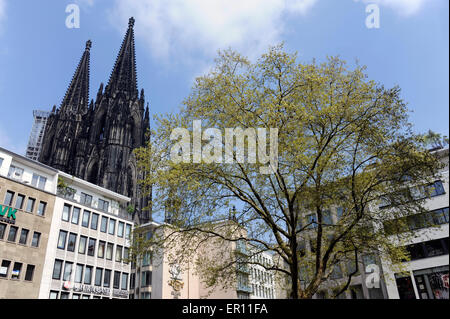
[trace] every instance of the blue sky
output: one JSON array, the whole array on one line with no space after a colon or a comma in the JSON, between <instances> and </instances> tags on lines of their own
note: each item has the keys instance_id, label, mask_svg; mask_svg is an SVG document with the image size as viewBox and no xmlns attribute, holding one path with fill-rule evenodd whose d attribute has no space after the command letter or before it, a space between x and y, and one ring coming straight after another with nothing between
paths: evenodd
<instances>
[{"instance_id":1,"label":"blue sky","mask_svg":"<svg viewBox=\"0 0 450 319\"><path fill-rule=\"evenodd\" d=\"M369 78L391 87L398 84L402 89L402 96L412 110L411 121L419 133L430 129L449 136L449 41L449 0L198 0L0 0L0 114L2 121L0 128L0 145L24 155L32 123L32 109L50 110L54 104L60 104L84 49L86 40L92 39L91 60L90 98L94 98L101 82L107 82L127 26L129 16L135 16L135 23L138 82L139 89L143 88L152 114L177 110L183 100L189 93L195 77L204 73L213 65L217 49L233 48L253 59L272 45L284 41L286 50L298 52L300 61L309 62L314 58L321 62L328 56L338 55L352 64L357 58L360 64L367 65ZM72 2L80 7L80 28L67 29L65 22L68 15L64 10ZM376 3L380 11L380 27L369 29L366 25L366 5Z\"/></svg>"}]
</instances>

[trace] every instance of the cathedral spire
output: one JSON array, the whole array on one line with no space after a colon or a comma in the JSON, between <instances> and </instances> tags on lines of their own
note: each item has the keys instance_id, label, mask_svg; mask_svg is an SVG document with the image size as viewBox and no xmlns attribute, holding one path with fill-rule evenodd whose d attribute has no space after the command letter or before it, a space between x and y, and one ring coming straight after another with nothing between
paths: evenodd
<instances>
[{"instance_id":1,"label":"cathedral spire","mask_svg":"<svg viewBox=\"0 0 450 319\"><path fill-rule=\"evenodd\" d=\"M127 31L113 69L107 87L106 85L105 93L113 94L119 91L123 92L131 98L137 98L138 94L137 84L136 67L135 53L134 30L133 28L135 20L132 16L129 20L128 30Z\"/></svg>"},{"instance_id":2,"label":"cathedral spire","mask_svg":"<svg viewBox=\"0 0 450 319\"><path fill-rule=\"evenodd\" d=\"M71 114L80 113L84 113L88 106L89 100L89 82L90 60L90 51L92 43L89 39L86 43L85 50L79 63L74 75L68 88L64 98L61 104L61 112Z\"/></svg>"}]
</instances>

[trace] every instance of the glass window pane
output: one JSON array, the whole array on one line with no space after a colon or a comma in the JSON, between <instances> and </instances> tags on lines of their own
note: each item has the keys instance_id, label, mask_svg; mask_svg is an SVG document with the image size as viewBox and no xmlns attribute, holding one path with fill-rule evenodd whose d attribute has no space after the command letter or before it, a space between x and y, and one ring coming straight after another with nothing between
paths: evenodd
<instances>
[{"instance_id":1,"label":"glass window pane","mask_svg":"<svg viewBox=\"0 0 450 319\"><path fill-rule=\"evenodd\" d=\"M122 280L121 289L124 290L128 290L128 274L126 273L122 273Z\"/></svg>"},{"instance_id":2,"label":"glass window pane","mask_svg":"<svg viewBox=\"0 0 450 319\"><path fill-rule=\"evenodd\" d=\"M74 207L73 210L72 214L72 218L71 222L74 224L78 225L79 221L80 210L81 210L80 208L76 207Z\"/></svg>"},{"instance_id":3,"label":"glass window pane","mask_svg":"<svg viewBox=\"0 0 450 319\"><path fill-rule=\"evenodd\" d=\"M21 244L26 245L29 231L30 230L24 229L21 230L21 235L19 240L19 244Z\"/></svg>"},{"instance_id":4,"label":"glass window pane","mask_svg":"<svg viewBox=\"0 0 450 319\"><path fill-rule=\"evenodd\" d=\"M115 221L114 219L110 219L109 222L108 233L112 235L114 235L115 231Z\"/></svg>"},{"instance_id":5,"label":"glass window pane","mask_svg":"<svg viewBox=\"0 0 450 319\"><path fill-rule=\"evenodd\" d=\"M75 250L77 234L71 233L70 232L69 237L67 249L69 251L74 252Z\"/></svg>"},{"instance_id":6,"label":"glass window pane","mask_svg":"<svg viewBox=\"0 0 450 319\"><path fill-rule=\"evenodd\" d=\"M46 207L46 203L44 202L40 202L38 208L37 214L41 216L44 216Z\"/></svg>"},{"instance_id":7,"label":"glass window pane","mask_svg":"<svg viewBox=\"0 0 450 319\"><path fill-rule=\"evenodd\" d=\"M60 249L65 249L65 248L67 233L68 232L64 231L61 230L59 234L59 237L57 247Z\"/></svg>"},{"instance_id":8,"label":"glass window pane","mask_svg":"<svg viewBox=\"0 0 450 319\"><path fill-rule=\"evenodd\" d=\"M95 250L96 240L91 238L89 238L88 253L89 256L94 256L95 254Z\"/></svg>"},{"instance_id":9,"label":"glass window pane","mask_svg":"<svg viewBox=\"0 0 450 319\"><path fill-rule=\"evenodd\" d=\"M100 258L104 258L105 248L105 244L107 244L103 241L99 241L98 253L98 257Z\"/></svg>"},{"instance_id":10,"label":"glass window pane","mask_svg":"<svg viewBox=\"0 0 450 319\"><path fill-rule=\"evenodd\" d=\"M64 204L62 216L62 220L65 221L69 221L70 211L71 206L67 204Z\"/></svg>"},{"instance_id":11,"label":"glass window pane","mask_svg":"<svg viewBox=\"0 0 450 319\"><path fill-rule=\"evenodd\" d=\"M31 198L28 198L27 207L26 206L26 211L32 213L34 209L35 199Z\"/></svg>"},{"instance_id":12,"label":"glass window pane","mask_svg":"<svg viewBox=\"0 0 450 319\"><path fill-rule=\"evenodd\" d=\"M104 280L103 285L104 287L108 287L110 286L110 282L111 270L106 270L105 268L104 276Z\"/></svg>"},{"instance_id":13,"label":"glass window pane","mask_svg":"<svg viewBox=\"0 0 450 319\"><path fill-rule=\"evenodd\" d=\"M79 247L78 252L81 254L85 254L86 250L87 237L83 236L80 236Z\"/></svg>"},{"instance_id":14,"label":"glass window pane","mask_svg":"<svg viewBox=\"0 0 450 319\"><path fill-rule=\"evenodd\" d=\"M91 284L92 274L92 266L86 266L85 269L85 271L84 284L88 284L89 286Z\"/></svg>"},{"instance_id":15,"label":"glass window pane","mask_svg":"<svg viewBox=\"0 0 450 319\"><path fill-rule=\"evenodd\" d=\"M91 229L96 230L97 230L98 222L99 215L95 213L92 214L91 225Z\"/></svg>"},{"instance_id":16,"label":"glass window pane","mask_svg":"<svg viewBox=\"0 0 450 319\"><path fill-rule=\"evenodd\" d=\"M0 239L1 241L4 237L6 230L6 226L8 225L1 223L0 224Z\"/></svg>"},{"instance_id":17,"label":"glass window pane","mask_svg":"<svg viewBox=\"0 0 450 319\"><path fill-rule=\"evenodd\" d=\"M31 246L34 247L38 247L40 242L40 235L42 235L38 232L34 232L33 235L32 243Z\"/></svg>"},{"instance_id":18,"label":"glass window pane","mask_svg":"<svg viewBox=\"0 0 450 319\"><path fill-rule=\"evenodd\" d=\"M82 221L82 225L83 227L87 227L89 226L90 212L91 211L84 210L83 215Z\"/></svg>"},{"instance_id":19,"label":"glass window pane","mask_svg":"<svg viewBox=\"0 0 450 319\"><path fill-rule=\"evenodd\" d=\"M76 268L75 277L74 281L77 283L81 283L82 282L83 272L83 265L77 264Z\"/></svg>"},{"instance_id":20,"label":"glass window pane","mask_svg":"<svg viewBox=\"0 0 450 319\"><path fill-rule=\"evenodd\" d=\"M16 240L16 237L18 229L18 227L12 226L10 226L10 231L8 237L8 241L13 242L17 241Z\"/></svg>"},{"instance_id":21,"label":"glass window pane","mask_svg":"<svg viewBox=\"0 0 450 319\"><path fill-rule=\"evenodd\" d=\"M102 268L96 268L95 283L96 286L101 286L102 282L102 278L103 270Z\"/></svg>"},{"instance_id":22,"label":"glass window pane","mask_svg":"<svg viewBox=\"0 0 450 319\"><path fill-rule=\"evenodd\" d=\"M107 228L108 218L103 216L102 215L101 224L100 231L105 233L107 232Z\"/></svg>"},{"instance_id":23,"label":"glass window pane","mask_svg":"<svg viewBox=\"0 0 450 319\"><path fill-rule=\"evenodd\" d=\"M113 248L114 245L110 243L107 244L106 259L108 260L112 260Z\"/></svg>"},{"instance_id":24,"label":"glass window pane","mask_svg":"<svg viewBox=\"0 0 450 319\"><path fill-rule=\"evenodd\" d=\"M116 234L120 237L123 237L124 233L124 224L123 222L119 222L118 227L118 234Z\"/></svg>"},{"instance_id":25,"label":"glass window pane","mask_svg":"<svg viewBox=\"0 0 450 319\"><path fill-rule=\"evenodd\" d=\"M122 256L122 246L118 245L116 247L116 252L115 261L117 262L121 262Z\"/></svg>"},{"instance_id":26,"label":"glass window pane","mask_svg":"<svg viewBox=\"0 0 450 319\"><path fill-rule=\"evenodd\" d=\"M25 280L28 281L32 281L33 279L34 272L35 266L33 265L27 265L26 273L25 276Z\"/></svg>"},{"instance_id":27,"label":"glass window pane","mask_svg":"<svg viewBox=\"0 0 450 319\"><path fill-rule=\"evenodd\" d=\"M4 205L9 206L13 205L12 204L12 200L14 195L14 192L8 191L7 190L4 201Z\"/></svg>"},{"instance_id":28,"label":"glass window pane","mask_svg":"<svg viewBox=\"0 0 450 319\"><path fill-rule=\"evenodd\" d=\"M72 272L72 267L73 263L69 262L66 261L65 264L64 268L63 281L70 281L70 279Z\"/></svg>"},{"instance_id":29,"label":"glass window pane","mask_svg":"<svg viewBox=\"0 0 450 319\"><path fill-rule=\"evenodd\" d=\"M18 209L22 209L23 205L23 204L25 197L25 196L20 194L17 196L15 208Z\"/></svg>"},{"instance_id":30,"label":"glass window pane","mask_svg":"<svg viewBox=\"0 0 450 319\"><path fill-rule=\"evenodd\" d=\"M61 277L62 260L55 260L55 262L53 272L52 278L55 279L59 280Z\"/></svg>"}]
</instances>

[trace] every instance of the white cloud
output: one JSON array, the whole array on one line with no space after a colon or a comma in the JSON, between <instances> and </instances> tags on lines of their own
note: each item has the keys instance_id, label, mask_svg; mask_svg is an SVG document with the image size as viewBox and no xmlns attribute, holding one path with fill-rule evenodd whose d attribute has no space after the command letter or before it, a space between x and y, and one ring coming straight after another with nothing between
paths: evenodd
<instances>
[{"instance_id":1,"label":"white cloud","mask_svg":"<svg viewBox=\"0 0 450 319\"><path fill-rule=\"evenodd\" d=\"M2 29L2 23L3 21L6 17L6 0L0 0L0 32Z\"/></svg>"},{"instance_id":2,"label":"white cloud","mask_svg":"<svg viewBox=\"0 0 450 319\"><path fill-rule=\"evenodd\" d=\"M153 55L164 60L169 60L175 56L179 58L184 55L187 60L199 55L215 56L217 50L232 47L247 55L255 55L266 49L270 45L280 41L280 36L284 29L284 17L286 13L300 16L306 14L318 0L174 0L116 0L115 6L110 13L111 20L122 32L129 17L133 16L136 20L135 35L144 40Z\"/></svg>"},{"instance_id":3,"label":"white cloud","mask_svg":"<svg viewBox=\"0 0 450 319\"><path fill-rule=\"evenodd\" d=\"M362 2L367 4L370 3L375 3L381 6L384 6L391 9L395 10L399 14L403 16L410 16L415 14L419 12L419 11L423 6L427 0L363 0ZM360 0L355 0L353 1L357 2Z\"/></svg>"}]
</instances>

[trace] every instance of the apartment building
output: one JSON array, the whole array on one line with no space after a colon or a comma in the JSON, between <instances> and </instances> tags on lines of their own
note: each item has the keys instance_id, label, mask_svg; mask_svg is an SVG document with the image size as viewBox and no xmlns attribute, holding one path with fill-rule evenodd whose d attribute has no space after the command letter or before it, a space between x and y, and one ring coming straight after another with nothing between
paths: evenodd
<instances>
[{"instance_id":1,"label":"apartment building","mask_svg":"<svg viewBox=\"0 0 450 319\"><path fill-rule=\"evenodd\" d=\"M59 185L55 202L55 207L47 249L39 298L62 299L100 299L107 298L128 299L129 281L131 266L128 259L129 255L130 236L133 227L132 218L126 208L131 199L59 171Z\"/></svg>"},{"instance_id":2,"label":"apartment building","mask_svg":"<svg viewBox=\"0 0 450 319\"><path fill-rule=\"evenodd\" d=\"M267 252L258 252L257 250L253 249L255 251L250 258L249 269L250 267L250 286L251 288L250 299L277 299L276 290L276 279L275 272L267 269L268 268L273 267L274 263L273 259L273 255Z\"/></svg>"},{"instance_id":3,"label":"apartment building","mask_svg":"<svg viewBox=\"0 0 450 319\"><path fill-rule=\"evenodd\" d=\"M399 272L387 261L383 260L383 270L385 274L388 298L393 299L449 299L449 171L449 148L438 150L434 152L445 165L440 174L440 178L433 183L424 185L419 184L410 188L416 198L427 198L424 205L428 212L404 217L402 229L393 229L391 238L394 242L398 241L395 234L401 232L412 232L413 236L407 243L403 243L410 254L411 260L402 264L406 270ZM390 227L391 223L387 220L383 227Z\"/></svg>"},{"instance_id":4,"label":"apartment building","mask_svg":"<svg viewBox=\"0 0 450 319\"><path fill-rule=\"evenodd\" d=\"M0 299L33 299L38 298L44 267L45 257L55 205L55 197L58 171L4 149L0 147Z\"/></svg>"}]
</instances>

